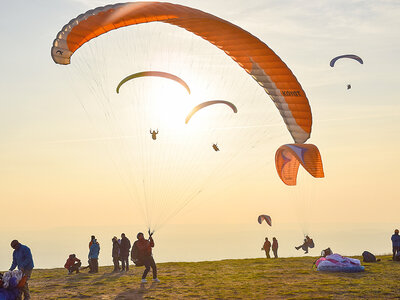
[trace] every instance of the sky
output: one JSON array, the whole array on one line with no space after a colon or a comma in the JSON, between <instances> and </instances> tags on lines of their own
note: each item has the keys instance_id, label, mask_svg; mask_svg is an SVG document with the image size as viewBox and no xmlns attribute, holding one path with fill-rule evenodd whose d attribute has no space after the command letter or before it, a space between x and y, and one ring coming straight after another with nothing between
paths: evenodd
<instances>
[{"instance_id":1,"label":"sky","mask_svg":"<svg viewBox=\"0 0 400 300\"><path fill-rule=\"evenodd\" d=\"M396 1L250 1L177 1L173 2L203 10L236 24L259 38L278 54L294 73L307 94L313 113L312 135L308 142L317 145L321 152L326 178L314 179L300 169L298 188L290 189L281 182L275 171L274 154L280 145L291 143L292 139L271 100L252 78L217 48L183 30L162 24L150 24L118 30L93 40L75 53L69 66L56 65L51 58L50 49L57 32L71 19L92 8L111 3L103 0L8 1L0 12L0 37L2 41L0 99L0 196L2 225L0 229L0 270L8 269L11 258L10 241L15 238L31 247L38 268L61 267L70 252L86 258L89 235L96 234L102 246L101 265L111 265L111 237L125 232L131 240L148 225L157 226L155 256L157 261L192 261L231 258L262 257L261 246L265 236L278 236L281 256L301 255L294 248L308 232L318 244L312 255L329 246L338 253L352 255L368 250L378 254L391 252L390 235L399 226L398 155L400 128L398 95L400 52L400 3ZM148 68L159 69L178 74L188 82L192 90L191 96L176 83L152 78L123 86L118 96L114 91L116 85L125 75ZM222 106L195 116L186 127L181 122L191 107L205 99L229 99L238 106L238 114L234 115ZM333 69L328 63L336 55L355 53L364 59L364 65L348 60L338 61ZM266 213L272 217L273 226L269 228L256 222L257 215ZM157 142L150 139L149 128L160 129ZM216 141L222 150L216 154L210 147ZM352 84L352 90L345 90L348 83Z\"/></svg>"}]
</instances>

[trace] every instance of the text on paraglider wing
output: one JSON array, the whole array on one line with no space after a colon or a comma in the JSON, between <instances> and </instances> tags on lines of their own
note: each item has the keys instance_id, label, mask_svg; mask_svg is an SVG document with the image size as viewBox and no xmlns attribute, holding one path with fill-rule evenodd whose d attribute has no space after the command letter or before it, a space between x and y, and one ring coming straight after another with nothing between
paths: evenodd
<instances>
[{"instance_id":1,"label":"text on paraglider wing","mask_svg":"<svg viewBox=\"0 0 400 300\"><path fill-rule=\"evenodd\" d=\"M285 96L293 96L300 97L301 95L300 91L281 91L282 95Z\"/></svg>"}]
</instances>

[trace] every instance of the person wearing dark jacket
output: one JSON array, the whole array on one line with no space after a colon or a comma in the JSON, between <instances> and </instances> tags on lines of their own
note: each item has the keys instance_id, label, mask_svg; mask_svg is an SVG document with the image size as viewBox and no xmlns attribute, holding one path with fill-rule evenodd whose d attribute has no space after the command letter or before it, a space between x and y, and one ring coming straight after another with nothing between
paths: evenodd
<instances>
[{"instance_id":1,"label":"person wearing dark jacket","mask_svg":"<svg viewBox=\"0 0 400 300\"><path fill-rule=\"evenodd\" d=\"M25 285L20 289L23 294L25 300L30 299L30 294L29 290L28 281L30 279L34 265L32 255L30 249L26 246L21 244L16 240L11 241L11 247L14 249L13 254L13 259L12 264L10 268L10 271L14 270L16 267L23 272L27 279Z\"/></svg>"},{"instance_id":2,"label":"person wearing dark jacket","mask_svg":"<svg viewBox=\"0 0 400 300\"><path fill-rule=\"evenodd\" d=\"M274 237L273 236L272 249L273 253L275 258L278 258L278 242L276 238Z\"/></svg>"},{"instance_id":3,"label":"person wearing dark jacket","mask_svg":"<svg viewBox=\"0 0 400 300\"><path fill-rule=\"evenodd\" d=\"M113 273L118 272L120 271L119 262L120 250L120 246L119 244L116 236L115 235L112 239L113 246L112 247L112 255L114 267Z\"/></svg>"},{"instance_id":4,"label":"person wearing dark jacket","mask_svg":"<svg viewBox=\"0 0 400 300\"><path fill-rule=\"evenodd\" d=\"M69 257L66 262L64 266L69 272L68 275L72 274L75 270L77 274L78 272L79 274L79 269L81 266L81 261L77 258L75 254L70 254Z\"/></svg>"},{"instance_id":5,"label":"person wearing dark jacket","mask_svg":"<svg viewBox=\"0 0 400 300\"><path fill-rule=\"evenodd\" d=\"M153 282L160 282L157 276L157 268L154 259L152 255L152 249L154 246L154 241L152 238L151 233L148 240L145 239L143 233L139 232L137 235L138 240L134 242L131 254L131 258L134 263L138 265L144 265L145 269L142 276L142 283L147 282L146 277L151 267L153 274Z\"/></svg>"},{"instance_id":6,"label":"person wearing dark jacket","mask_svg":"<svg viewBox=\"0 0 400 300\"><path fill-rule=\"evenodd\" d=\"M121 236L120 253L120 257L122 261L122 271L129 271L129 253L131 246L130 240L126 237L124 233L122 233Z\"/></svg>"},{"instance_id":7,"label":"person wearing dark jacket","mask_svg":"<svg viewBox=\"0 0 400 300\"><path fill-rule=\"evenodd\" d=\"M392 257L393 261L396 259L396 255L399 251L400 253L400 238L399 231L397 228L394 232L394 233L391 238L392 243L393 259Z\"/></svg>"},{"instance_id":8,"label":"person wearing dark jacket","mask_svg":"<svg viewBox=\"0 0 400 300\"><path fill-rule=\"evenodd\" d=\"M92 244L90 247L90 249L88 257L90 264L89 262L89 266L90 270L89 273L98 273L98 259L100 250L100 246L96 239L94 239Z\"/></svg>"},{"instance_id":9,"label":"person wearing dark jacket","mask_svg":"<svg viewBox=\"0 0 400 300\"><path fill-rule=\"evenodd\" d=\"M266 257L269 258L270 258L270 253L271 243L268 239L266 236L265 241L262 248L260 249L263 250L264 250L266 254Z\"/></svg>"}]
</instances>

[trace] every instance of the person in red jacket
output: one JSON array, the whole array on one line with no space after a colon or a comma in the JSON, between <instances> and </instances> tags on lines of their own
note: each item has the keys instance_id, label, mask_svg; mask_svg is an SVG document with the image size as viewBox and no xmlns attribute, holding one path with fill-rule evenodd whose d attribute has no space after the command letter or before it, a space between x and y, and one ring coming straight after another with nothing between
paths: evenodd
<instances>
[{"instance_id":1,"label":"person in red jacket","mask_svg":"<svg viewBox=\"0 0 400 300\"><path fill-rule=\"evenodd\" d=\"M147 282L146 277L151 267L153 274L153 282L160 282L157 276L157 268L154 260L152 254L152 249L154 246L154 241L151 234L149 232L149 238L147 241L144 237L143 233L139 232L137 235L137 241L134 242L131 253L131 260L138 266L144 265L145 269L143 273L141 282L143 283Z\"/></svg>"},{"instance_id":2,"label":"person in red jacket","mask_svg":"<svg viewBox=\"0 0 400 300\"><path fill-rule=\"evenodd\" d=\"M78 272L79 274L79 269L81 265L81 261L74 255L76 254L71 254L67 260L64 266L70 272L68 273L69 275L72 274L75 270L77 274Z\"/></svg>"}]
</instances>

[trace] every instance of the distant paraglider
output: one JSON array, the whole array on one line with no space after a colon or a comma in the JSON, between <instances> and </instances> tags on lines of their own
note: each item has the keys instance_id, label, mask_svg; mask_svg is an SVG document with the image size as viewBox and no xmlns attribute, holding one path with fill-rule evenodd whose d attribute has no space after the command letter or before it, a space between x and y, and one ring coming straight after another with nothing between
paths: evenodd
<instances>
[{"instance_id":1,"label":"distant paraglider","mask_svg":"<svg viewBox=\"0 0 400 300\"><path fill-rule=\"evenodd\" d=\"M190 89L186 82L177 76L174 75L166 72L154 71L145 71L141 72L135 73L124 78L118 85L115 92L119 93L119 91L122 85L128 81L137 78L150 76L157 77L166 78L177 82L183 86L187 91L190 95Z\"/></svg>"},{"instance_id":2,"label":"distant paraglider","mask_svg":"<svg viewBox=\"0 0 400 300\"><path fill-rule=\"evenodd\" d=\"M315 246L313 239L306 235L304 241L302 245L298 246L295 247L296 250L299 250L300 248L306 252L303 254L307 254L309 248L314 248Z\"/></svg>"},{"instance_id":3,"label":"distant paraglider","mask_svg":"<svg viewBox=\"0 0 400 300\"><path fill-rule=\"evenodd\" d=\"M187 116L185 120L186 125L187 124L194 114L200 110L208 106L218 104L224 104L228 106L232 109L234 113L237 113L237 109L235 105L232 103L228 101L220 100L214 100L212 101L207 101L200 104L194 107L191 111Z\"/></svg>"},{"instance_id":4,"label":"distant paraglider","mask_svg":"<svg viewBox=\"0 0 400 300\"><path fill-rule=\"evenodd\" d=\"M336 61L338 61L340 59L347 58L352 59L357 61L361 64L363 64L363 60L358 56L353 54L346 54L348 55L344 55L338 56L334 58L330 61L330 66L333 67L335 66ZM352 88L351 85L352 84L347 84L347 90L350 90Z\"/></svg>"},{"instance_id":5,"label":"distant paraglider","mask_svg":"<svg viewBox=\"0 0 400 300\"><path fill-rule=\"evenodd\" d=\"M363 64L363 61L359 56L351 54L348 54L344 55L338 56L334 58L330 61L330 66L333 67L334 67L335 64L339 59L346 58L352 59L357 61L361 64Z\"/></svg>"},{"instance_id":6,"label":"distant paraglider","mask_svg":"<svg viewBox=\"0 0 400 300\"><path fill-rule=\"evenodd\" d=\"M258 223L260 224L263 222L261 221L265 221L269 226L272 226L272 221L270 216L266 215L260 215L258 218Z\"/></svg>"},{"instance_id":7,"label":"distant paraglider","mask_svg":"<svg viewBox=\"0 0 400 300\"><path fill-rule=\"evenodd\" d=\"M157 136L158 132L159 134L158 128L157 131L153 130L153 132L150 128L150 134L152 135L152 139L155 140L156 140Z\"/></svg>"}]
</instances>

